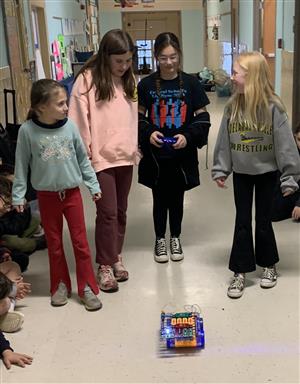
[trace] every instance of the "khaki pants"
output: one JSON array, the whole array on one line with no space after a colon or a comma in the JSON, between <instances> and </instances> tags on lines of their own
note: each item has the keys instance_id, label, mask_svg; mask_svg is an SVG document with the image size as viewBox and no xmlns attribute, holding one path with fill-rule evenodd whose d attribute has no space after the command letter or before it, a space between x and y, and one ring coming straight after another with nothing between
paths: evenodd
<instances>
[{"instance_id":1,"label":"khaki pants","mask_svg":"<svg viewBox=\"0 0 300 384\"><path fill-rule=\"evenodd\" d=\"M28 227L21 236L13 235L4 235L1 237L2 245L6 247L11 250L17 250L21 252L27 253L31 253L35 251L36 247L36 240L32 237L38 228L40 224L40 220L36 217L32 216L30 223Z\"/></svg>"}]
</instances>

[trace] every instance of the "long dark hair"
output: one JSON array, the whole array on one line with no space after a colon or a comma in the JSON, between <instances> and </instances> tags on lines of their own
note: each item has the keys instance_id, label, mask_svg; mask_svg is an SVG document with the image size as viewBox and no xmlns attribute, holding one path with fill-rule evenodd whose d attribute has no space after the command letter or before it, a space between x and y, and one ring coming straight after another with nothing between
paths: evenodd
<instances>
[{"instance_id":1,"label":"long dark hair","mask_svg":"<svg viewBox=\"0 0 300 384\"><path fill-rule=\"evenodd\" d=\"M168 47L168 46L172 46L176 51L179 56L179 62L181 65L182 59L182 51L180 45L179 39L174 33L170 32L163 32L158 35L155 40L154 45L154 55L157 61L161 51ZM159 65L157 65L156 86L156 91L159 98L160 98L161 86L160 82L161 78ZM178 73L179 77L180 99L184 98L183 97L183 86L182 73L180 69Z\"/></svg>"},{"instance_id":2,"label":"long dark hair","mask_svg":"<svg viewBox=\"0 0 300 384\"><path fill-rule=\"evenodd\" d=\"M27 116L27 120L34 118L38 118L37 110L38 112L38 107L49 102L51 98L57 94L61 89L66 90L63 86L56 81L51 79L42 79L33 83L30 96L31 105Z\"/></svg>"},{"instance_id":3,"label":"long dark hair","mask_svg":"<svg viewBox=\"0 0 300 384\"><path fill-rule=\"evenodd\" d=\"M86 70L90 69L92 76L92 82L90 87L87 92L95 85L96 89L96 100L111 100L114 95L114 88L110 68L110 55L121 55L128 52L135 53L135 47L131 38L128 33L119 29L113 29L106 33L101 40L99 49L97 54L91 57L80 70L77 77L81 74L84 74ZM126 96L130 99L136 99L136 86L132 66L123 74L123 85Z\"/></svg>"}]
</instances>

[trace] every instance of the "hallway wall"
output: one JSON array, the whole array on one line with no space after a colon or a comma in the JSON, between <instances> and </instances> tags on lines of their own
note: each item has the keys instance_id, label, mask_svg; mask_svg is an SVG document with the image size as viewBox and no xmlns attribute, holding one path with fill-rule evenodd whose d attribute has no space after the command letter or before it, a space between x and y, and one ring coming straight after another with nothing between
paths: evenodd
<instances>
[{"instance_id":1,"label":"hallway wall","mask_svg":"<svg viewBox=\"0 0 300 384\"><path fill-rule=\"evenodd\" d=\"M230 74L231 70L230 68L226 68L223 65L225 61L223 54L224 52L224 44L222 43L227 43L231 44L231 0L226 0L222 2L211 1L207 3L207 62L206 64L209 69L214 70L221 68L225 70ZM212 17L219 18L218 33L218 39L213 39L212 25L210 25L214 23L209 23L210 18L214 18Z\"/></svg>"},{"instance_id":2,"label":"hallway wall","mask_svg":"<svg viewBox=\"0 0 300 384\"><path fill-rule=\"evenodd\" d=\"M239 42L246 45L249 51L253 50L253 2L240 0L239 3Z\"/></svg>"},{"instance_id":3,"label":"hallway wall","mask_svg":"<svg viewBox=\"0 0 300 384\"><path fill-rule=\"evenodd\" d=\"M204 27L204 18L203 11L192 10L190 11L182 11L181 14L182 38L183 45L182 47L183 51L184 63L184 70L189 73L193 73L198 72L204 67L204 36L205 32Z\"/></svg>"},{"instance_id":4,"label":"hallway wall","mask_svg":"<svg viewBox=\"0 0 300 384\"><path fill-rule=\"evenodd\" d=\"M62 19L70 19L84 21L86 16L86 11L80 9L80 4L74 1L61 1L53 0L51 1L45 1L46 9L46 13L48 29L48 35L49 47L51 50L51 43L55 40L57 40L57 35L63 33L62 26ZM65 45L69 44L70 40L75 40L79 48L86 46L86 37L84 33L79 35L65 36Z\"/></svg>"}]
</instances>

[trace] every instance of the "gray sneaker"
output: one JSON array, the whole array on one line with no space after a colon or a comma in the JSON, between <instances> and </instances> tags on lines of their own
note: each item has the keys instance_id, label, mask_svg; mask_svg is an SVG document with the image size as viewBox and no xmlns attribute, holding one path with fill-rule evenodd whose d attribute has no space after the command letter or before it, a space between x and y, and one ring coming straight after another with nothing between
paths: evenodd
<instances>
[{"instance_id":1,"label":"gray sneaker","mask_svg":"<svg viewBox=\"0 0 300 384\"><path fill-rule=\"evenodd\" d=\"M154 258L156 262L160 263L164 263L169 261L169 259L167 251L166 239L164 238L156 238L155 242L154 251Z\"/></svg>"},{"instance_id":2,"label":"gray sneaker","mask_svg":"<svg viewBox=\"0 0 300 384\"><path fill-rule=\"evenodd\" d=\"M98 297L93 292L89 286L86 286L84 289L84 293L83 297L80 298L82 303L84 304L86 310L90 311L94 311L98 310L102 308L102 304Z\"/></svg>"},{"instance_id":3,"label":"gray sneaker","mask_svg":"<svg viewBox=\"0 0 300 384\"><path fill-rule=\"evenodd\" d=\"M238 298L242 296L244 291L245 279L245 274L243 273L235 273L232 280L230 285L228 288L227 295L231 298Z\"/></svg>"},{"instance_id":4,"label":"gray sneaker","mask_svg":"<svg viewBox=\"0 0 300 384\"><path fill-rule=\"evenodd\" d=\"M180 238L175 237L171 237L170 240L170 246L171 260L174 261L179 261L184 259L184 255L181 244L180 239Z\"/></svg>"},{"instance_id":5,"label":"gray sneaker","mask_svg":"<svg viewBox=\"0 0 300 384\"><path fill-rule=\"evenodd\" d=\"M60 282L57 290L51 297L51 305L54 306L62 306L68 303L68 297L70 297L70 294L68 293L66 285L62 282Z\"/></svg>"},{"instance_id":6,"label":"gray sneaker","mask_svg":"<svg viewBox=\"0 0 300 384\"><path fill-rule=\"evenodd\" d=\"M275 265L267 268L263 268L262 277L261 276L260 286L263 288L270 288L274 287L277 283L277 273Z\"/></svg>"}]
</instances>

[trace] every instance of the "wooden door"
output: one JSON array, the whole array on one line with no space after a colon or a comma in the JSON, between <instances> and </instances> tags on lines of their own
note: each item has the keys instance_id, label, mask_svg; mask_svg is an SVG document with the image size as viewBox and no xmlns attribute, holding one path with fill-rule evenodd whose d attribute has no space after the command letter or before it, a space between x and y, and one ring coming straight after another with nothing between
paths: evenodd
<instances>
[{"instance_id":1,"label":"wooden door","mask_svg":"<svg viewBox=\"0 0 300 384\"><path fill-rule=\"evenodd\" d=\"M3 5L8 53L12 87L16 90L16 94L17 116L18 122L22 123L25 119L30 105L29 94L32 84L29 72L29 66L28 49L26 44L27 38L24 17L23 2L18 0L4 0ZM12 116L11 102L9 99L9 116Z\"/></svg>"},{"instance_id":2,"label":"wooden door","mask_svg":"<svg viewBox=\"0 0 300 384\"><path fill-rule=\"evenodd\" d=\"M270 68L272 82L275 83L275 73L276 39L276 0L264 0L262 3L262 52L266 58Z\"/></svg>"},{"instance_id":3,"label":"wooden door","mask_svg":"<svg viewBox=\"0 0 300 384\"><path fill-rule=\"evenodd\" d=\"M123 29L129 33L138 49L138 57L137 70L146 65L150 73L156 69L156 65L153 53L153 44L156 37L159 33L167 31L173 32L181 41L181 22L180 13L176 11L172 11L168 12L124 12L122 20L123 25Z\"/></svg>"},{"instance_id":4,"label":"wooden door","mask_svg":"<svg viewBox=\"0 0 300 384\"><path fill-rule=\"evenodd\" d=\"M232 68L235 59L240 52L239 41L239 0L231 0L231 33L232 53Z\"/></svg>"}]
</instances>

